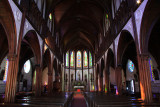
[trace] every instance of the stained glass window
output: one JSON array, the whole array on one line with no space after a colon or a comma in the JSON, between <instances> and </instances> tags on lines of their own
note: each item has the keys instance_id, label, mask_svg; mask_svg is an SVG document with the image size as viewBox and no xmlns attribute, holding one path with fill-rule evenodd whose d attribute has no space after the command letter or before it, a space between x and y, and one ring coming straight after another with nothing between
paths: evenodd
<instances>
[{"instance_id":1,"label":"stained glass window","mask_svg":"<svg viewBox=\"0 0 160 107\"><path fill-rule=\"evenodd\" d=\"M89 53L89 62L90 68L92 65L92 56L90 52Z\"/></svg>"},{"instance_id":2,"label":"stained glass window","mask_svg":"<svg viewBox=\"0 0 160 107\"><path fill-rule=\"evenodd\" d=\"M84 67L88 67L88 60L87 53L88 52L84 51L84 60L83 64L84 62Z\"/></svg>"},{"instance_id":3,"label":"stained glass window","mask_svg":"<svg viewBox=\"0 0 160 107\"><path fill-rule=\"evenodd\" d=\"M106 19L108 19L108 14L106 14Z\"/></svg>"},{"instance_id":4,"label":"stained glass window","mask_svg":"<svg viewBox=\"0 0 160 107\"><path fill-rule=\"evenodd\" d=\"M48 47L45 43L44 46L44 53L48 48Z\"/></svg>"},{"instance_id":5,"label":"stained glass window","mask_svg":"<svg viewBox=\"0 0 160 107\"><path fill-rule=\"evenodd\" d=\"M7 80L7 76L9 63L8 59L6 59L5 72L3 80L4 81L6 82Z\"/></svg>"},{"instance_id":6,"label":"stained glass window","mask_svg":"<svg viewBox=\"0 0 160 107\"><path fill-rule=\"evenodd\" d=\"M130 60L128 60L128 68L130 72L133 72L134 70L134 65L132 61Z\"/></svg>"},{"instance_id":7,"label":"stained glass window","mask_svg":"<svg viewBox=\"0 0 160 107\"><path fill-rule=\"evenodd\" d=\"M68 68L69 64L69 53L67 51L66 56L66 65Z\"/></svg>"},{"instance_id":8,"label":"stained glass window","mask_svg":"<svg viewBox=\"0 0 160 107\"><path fill-rule=\"evenodd\" d=\"M70 58L71 56L70 61L70 66L73 67L74 67L74 52L72 50L71 54Z\"/></svg>"},{"instance_id":9,"label":"stained glass window","mask_svg":"<svg viewBox=\"0 0 160 107\"><path fill-rule=\"evenodd\" d=\"M151 58L149 58L149 63L151 76L151 80L154 81L155 79L153 71L153 66Z\"/></svg>"},{"instance_id":10,"label":"stained glass window","mask_svg":"<svg viewBox=\"0 0 160 107\"><path fill-rule=\"evenodd\" d=\"M106 32L107 32L110 26L110 23L108 14L106 14L105 19Z\"/></svg>"},{"instance_id":11,"label":"stained glass window","mask_svg":"<svg viewBox=\"0 0 160 107\"><path fill-rule=\"evenodd\" d=\"M49 19L52 20L52 14L50 12L49 17Z\"/></svg>"},{"instance_id":12,"label":"stained glass window","mask_svg":"<svg viewBox=\"0 0 160 107\"><path fill-rule=\"evenodd\" d=\"M79 50L77 53L77 67L81 67L81 52Z\"/></svg>"},{"instance_id":13,"label":"stained glass window","mask_svg":"<svg viewBox=\"0 0 160 107\"><path fill-rule=\"evenodd\" d=\"M27 60L24 65L24 71L25 73L29 73L30 69L31 69L31 65L30 60Z\"/></svg>"}]
</instances>

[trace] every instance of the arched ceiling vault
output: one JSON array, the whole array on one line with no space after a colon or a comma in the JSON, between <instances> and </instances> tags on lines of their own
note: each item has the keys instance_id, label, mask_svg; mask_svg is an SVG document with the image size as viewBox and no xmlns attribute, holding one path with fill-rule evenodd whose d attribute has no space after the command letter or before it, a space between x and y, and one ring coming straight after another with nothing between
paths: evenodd
<instances>
[{"instance_id":1,"label":"arched ceiling vault","mask_svg":"<svg viewBox=\"0 0 160 107\"><path fill-rule=\"evenodd\" d=\"M68 50L68 49L72 50L77 49L88 49L94 52L96 45L98 46L100 35L103 35L103 26L104 14L110 10L111 0L47 0L47 7L46 11L47 11L46 17L50 14L48 13L53 13L54 20L55 32L54 31L55 36L61 36L59 37L60 41L60 45L63 52Z\"/></svg>"}]
</instances>

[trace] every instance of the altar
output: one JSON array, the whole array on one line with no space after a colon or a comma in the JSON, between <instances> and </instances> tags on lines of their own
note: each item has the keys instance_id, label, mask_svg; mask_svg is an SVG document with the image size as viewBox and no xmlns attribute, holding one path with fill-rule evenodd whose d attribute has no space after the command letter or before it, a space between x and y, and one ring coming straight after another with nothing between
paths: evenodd
<instances>
[{"instance_id":1,"label":"altar","mask_svg":"<svg viewBox=\"0 0 160 107\"><path fill-rule=\"evenodd\" d=\"M83 81L74 81L72 84L72 89L73 91L77 91L79 89L81 91L86 91L86 83Z\"/></svg>"}]
</instances>

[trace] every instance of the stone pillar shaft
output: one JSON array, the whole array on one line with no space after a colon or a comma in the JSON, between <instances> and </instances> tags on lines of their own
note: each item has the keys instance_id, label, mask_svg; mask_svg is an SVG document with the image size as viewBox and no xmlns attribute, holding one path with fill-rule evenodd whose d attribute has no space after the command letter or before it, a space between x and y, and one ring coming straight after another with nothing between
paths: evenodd
<instances>
[{"instance_id":1,"label":"stone pillar shaft","mask_svg":"<svg viewBox=\"0 0 160 107\"><path fill-rule=\"evenodd\" d=\"M9 65L8 71L6 84L5 93L5 102L9 103L13 103L15 100L16 85L17 79L17 73L15 68L16 60L16 56L14 55L8 55Z\"/></svg>"},{"instance_id":2,"label":"stone pillar shaft","mask_svg":"<svg viewBox=\"0 0 160 107\"><path fill-rule=\"evenodd\" d=\"M53 73L49 71L48 76L48 96L51 96L52 95L53 83Z\"/></svg>"},{"instance_id":3,"label":"stone pillar shaft","mask_svg":"<svg viewBox=\"0 0 160 107\"><path fill-rule=\"evenodd\" d=\"M122 93L122 69L119 65L117 68L116 66L116 81L118 93L120 96Z\"/></svg>"},{"instance_id":4,"label":"stone pillar shaft","mask_svg":"<svg viewBox=\"0 0 160 107\"><path fill-rule=\"evenodd\" d=\"M17 76L19 64L19 60L21 45L22 38L24 29L25 17L25 9L24 12L22 15L22 19L21 23L19 36L17 49L16 53L9 52L8 57L9 62L9 66L8 70L7 79L5 91L5 102L10 103L16 102L15 101L15 97L17 82Z\"/></svg>"},{"instance_id":5,"label":"stone pillar shaft","mask_svg":"<svg viewBox=\"0 0 160 107\"><path fill-rule=\"evenodd\" d=\"M95 76L96 80L95 78L95 86L96 84L95 88L96 87L95 90L96 91L98 91L98 69L97 68L99 67L96 67L96 69L95 74L96 72Z\"/></svg>"},{"instance_id":6,"label":"stone pillar shaft","mask_svg":"<svg viewBox=\"0 0 160 107\"><path fill-rule=\"evenodd\" d=\"M150 103L148 102L152 102L152 98L151 83L151 79L149 65L149 59L148 61L149 57L148 55L143 55L145 54L141 55L143 54L139 55L138 56L137 54L138 58L139 71L140 81L141 97L142 101L143 99L144 101Z\"/></svg>"},{"instance_id":7,"label":"stone pillar shaft","mask_svg":"<svg viewBox=\"0 0 160 107\"><path fill-rule=\"evenodd\" d=\"M96 81L95 79L96 83L96 90L94 91L98 91L98 74L96 72Z\"/></svg>"},{"instance_id":8,"label":"stone pillar shaft","mask_svg":"<svg viewBox=\"0 0 160 107\"><path fill-rule=\"evenodd\" d=\"M37 97L41 96L41 92L42 80L42 71L41 67L36 67L36 80L35 93L36 98Z\"/></svg>"},{"instance_id":9,"label":"stone pillar shaft","mask_svg":"<svg viewBox=\"0 0 160 107\"><path fill-rule=\"evenodd\" d=\"M103 91L103 76L104 75L100 74L99 78L100 76L100 91ZM102 73L104 72L100 72Z\"/></svg>"},{"instance_id":10,"label":"stone pillar shaft","mask_svg":"<svg viewBox=\"0 0 160 107\"><path fill-rule=\"evenodd\" d=\"M110 91L109 87L110 89L109 84L109 74L107 70L105 72L105 92L109 92Z\"/></svg>"}]
</instances>

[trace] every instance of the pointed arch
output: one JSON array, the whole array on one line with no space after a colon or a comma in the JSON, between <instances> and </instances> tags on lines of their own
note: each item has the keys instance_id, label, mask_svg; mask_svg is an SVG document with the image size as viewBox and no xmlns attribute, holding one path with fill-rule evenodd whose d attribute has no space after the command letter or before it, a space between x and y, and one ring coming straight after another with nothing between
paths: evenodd
<instances>
[{"instance_id":1,"label":"pointed arch","mask_svg":"<svg viewBox=\"0 0 160 107\"><path fill-rule=\"evenodd\" d=\"M42 60L41 57L41 51L38 37L35 31L33 30L31 30L27 32L24 37L22 41L24 40L27 41L33 52L36 59L36 63L41 65Z\"/></svg>"}]
</instances>

